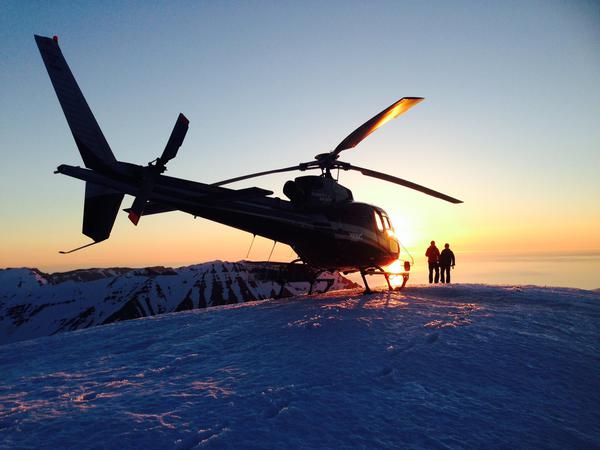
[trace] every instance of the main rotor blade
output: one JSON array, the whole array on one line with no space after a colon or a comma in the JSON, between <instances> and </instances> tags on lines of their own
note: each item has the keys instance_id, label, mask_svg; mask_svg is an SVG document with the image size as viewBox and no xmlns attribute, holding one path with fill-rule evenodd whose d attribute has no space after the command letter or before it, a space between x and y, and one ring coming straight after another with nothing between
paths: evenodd
<instances>
[{"instance_id":1,"label":"main rotor blade","mask_svg":"<svg viewBox=\"0 0 600 450\"><path fill-rule=\"evenodd\" d=\"M301 171L318 168L318 164L311 168L312 162L309 163L304 163L294 166L266 171L250 174L229 179L221 181L216 183L212 183L212 186L220 186L231 183L251 178L258 177L266 175L278 173L299 170ZM319 163L314 162L315 165Z\"/></svg>"},{"instance_id":2,"label":"main rotor blade","mask_svg":"<svg viewBox=\"0 0 600 450\"><path fill-rule=\"evenodd\" d=\"M389 121L404 113L417 104L421 102L425 98L415 97L404 97L393 104L369 120L359 127L349 135L333 150L332 154L337 155L342 151L348 149L353 148L369 135Z\"/></svg>"},{"instance_id":3,"label":"main rotor blade","mask_svg":"<svg viewBox=\"0 0 600 450\"><path fill-rule=\"evenodd\" d=\"M393 176L372 170L351 165L351 164L340 162L339 167L345 170L355 170L361 172L363 175L379 179L390 182L419 191L426 194L455 204L463 203L462 201L431 189L409 181Z\"/></svg>"},{"instance_id":4,"label":"main rotor blade","mask_svg":"<svg viewBox=\"0 0 600 450\"><path fill-rule=\"evenodd\" d=\"M178 150L182 144L188 130L189 124L189 120L181 113L180 113L167 143L159 161L162 165L166 164L170 160L174 158L177 154Z\"/></svg>"}]
</instances>

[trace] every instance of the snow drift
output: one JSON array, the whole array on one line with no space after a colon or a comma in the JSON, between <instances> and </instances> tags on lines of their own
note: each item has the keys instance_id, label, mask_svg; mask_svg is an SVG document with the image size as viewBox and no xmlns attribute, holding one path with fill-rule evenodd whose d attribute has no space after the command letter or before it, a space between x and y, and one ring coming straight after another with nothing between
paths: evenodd
<instances>
[{"instance_id":1,"label":"snow drift","mask_svg":"<svg viewBox=\"0 0 600 450\"><path fill-rule=\"evenodd\" d=\"M165 314L0 346L0 448L137 448L142 449L251 448L597 448L600 442L600 351L600 295L591 291L529 287L495 287L480 285L409 287L405 291L364 296L357 290Z\"/></svg>"}]
</instances>

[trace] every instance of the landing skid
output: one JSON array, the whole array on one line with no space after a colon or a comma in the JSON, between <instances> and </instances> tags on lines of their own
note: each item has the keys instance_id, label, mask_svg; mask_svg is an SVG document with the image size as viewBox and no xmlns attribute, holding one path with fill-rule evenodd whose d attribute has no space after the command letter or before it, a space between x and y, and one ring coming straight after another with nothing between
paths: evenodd
<instances>
[{"instance_id":1,"label":"landing skid","mask_svg":"<svg viewBox=\"0 0 600 450\"><path fill-rule=\"evenodd\" d=\"M283 270L280 273L280 280L281 288L277 298L282 298L285 290L285 285L290 281L292 281L294 269L300 266L304 268L309 272L308 281L310 283L308 295L312 295L314 292L315 283L323 282L327 284L324 290L317 293L323 294L329 291L334 283L334 279L328 278L319 278L326 270L313 269L304 263L303 263L301 259L297 259L287 264L287 271Z\"/></svg>"},{"instance_id":2,"label":"landing skid","mask_svg":"<svg viewBox=\"0 0 600 450\"><path fill-rule=\"evenodd\" d=\"M398 291L404 288L409 278L409 265L407 271L398 273L387 272L382 267L376 266L377 267L363 268L360 269L360 273L364 283L365 287L365 294L369 294L374 293L369 286L366 277L368 275L383 275L387 283L389 291ZM398 286L393 287L390 282L390 276L402 276L402 284Z\"/></svg>"}]
</instances>

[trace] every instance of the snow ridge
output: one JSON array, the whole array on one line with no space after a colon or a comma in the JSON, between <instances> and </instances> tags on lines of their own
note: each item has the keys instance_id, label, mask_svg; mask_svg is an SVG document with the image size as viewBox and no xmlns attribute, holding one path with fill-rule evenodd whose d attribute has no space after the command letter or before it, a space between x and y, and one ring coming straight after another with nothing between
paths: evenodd
<instances>
[{"instance_id":1,"label":"snow ridge","mask_svg":"<svg viewBox=\"0 0 600 450\"><path fill-rule=\"evenodd\" d=\"M47 274L35 269L24 268L0 270L0 344L126 320L172 312L265 299L279 296L286 297L306 293L309 287L309 275L303 266L298 266L282 290L282 276L283 264L262 262L232 262L215 261L177 268L151 267L136 269L117 267L113 268L83 269L61 273ZM318 278L330 281L332 289L343 289L357 286L338 273L325 273ZM328 282L322 281L315 283L314 290L324 290Z\"/></svg>"}]
</instances>

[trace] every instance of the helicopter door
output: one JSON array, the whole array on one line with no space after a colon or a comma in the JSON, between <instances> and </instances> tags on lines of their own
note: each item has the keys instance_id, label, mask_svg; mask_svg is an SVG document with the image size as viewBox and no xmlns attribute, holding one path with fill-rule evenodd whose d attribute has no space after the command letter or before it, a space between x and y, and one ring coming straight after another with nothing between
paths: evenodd
<instances>
[{"instance_id":1,"label":"helicopter door","mask_svg":"<svg viewBox=\"0 0 600 450\"><path fill-rule=\"evenodd\" d=\"M379 244L383 247L389 250L394 253L399 253L399 245L397 241L394 236L394 232L388 217L385 212L376 210L375 209L374 213L377 230L377 239Z\"/></svg>"},{"instance_id":2,"label":"helicopter door","mask_svg":"<svg viewBox=\"0 0 600 450\"><path fill-rule=\"evenodd\" d=\"M387 247L387 239L386 232L385 223L379 211L375 210L374 209L374 213L376 228L377 242L383 247Z\"/></svg>"},{"instance_id":3,"label":"helicopter door","mask_svg":"<svg viewBox=\"0 0 600 450\"><path fill-rule=\"evenodd\" d=\"M386 230L386 235L388 242L390 251L394 253L399 253L400 248L393 228L389 219L385 212L382 211L381 214L383 219L384 227Z\"/></svg>"}]
</instances>

